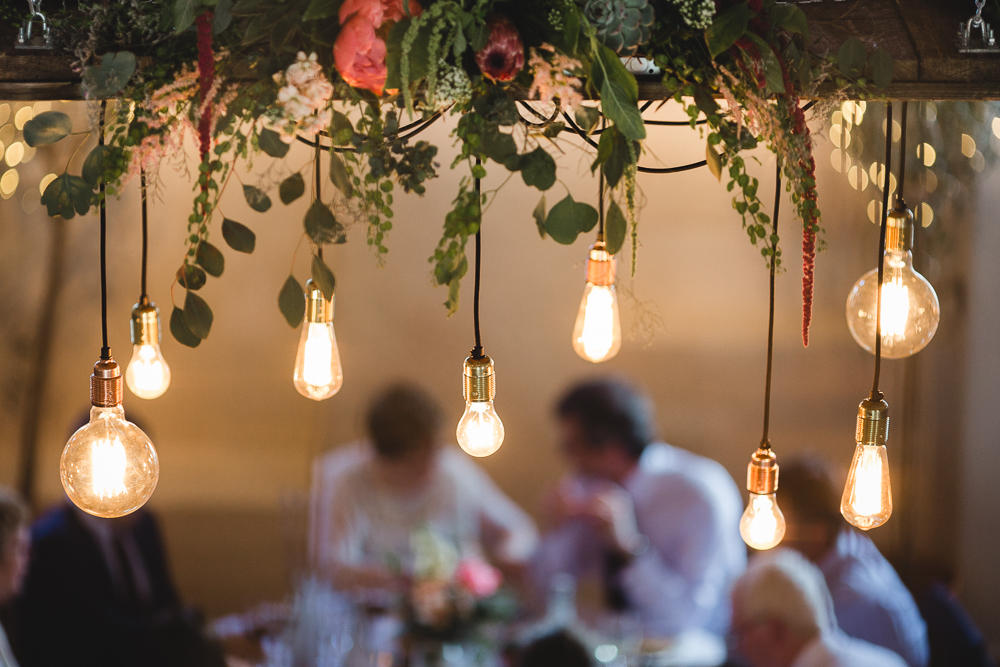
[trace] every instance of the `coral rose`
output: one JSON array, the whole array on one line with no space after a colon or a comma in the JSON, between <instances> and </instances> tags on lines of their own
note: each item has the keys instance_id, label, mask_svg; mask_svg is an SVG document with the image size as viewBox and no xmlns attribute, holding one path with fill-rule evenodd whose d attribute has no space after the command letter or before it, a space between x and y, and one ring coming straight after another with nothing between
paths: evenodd
<instances>
[{"instance_id":1,"label":"coral rose","mask_svg":"<svg viewBox=\"0 0 1000 667\"><path fill-rule=\"evenodd\" d=\"M493 16L488 20L487 25L489 32L486 45L475 56L476 62L485 77L497 82L507 82L512 80L525 65L524 47L516 28L510 20L502 16Z\"/></svg>"},{"instance_id":2,"label":"coral rose","mask_svg":"<svg viewBox=\"0 0 1000 667\"><path fill-rule=\"evenodd\" d=\"M408 16L419 16L422 11L422 7L417 0L381 0L383 16L383 21L398 21Z\"/></svg>"},{"instance_id":3,"label":"coral rose","mask_svg":"<svg viewBox=\"0 0 1000 667\"><path fill-rule=\"evenodd\" d=\"M378 27L383 23L384 17L384 9L383 0L345 0L339 10L338 18L341 25L345 25L353 17L362 17L374 27Z\"/></svg>"},{"instance_id":4,"label":"coral rose","mask_svg":"<svg viewBox=\"0 0 1000 667\"><path fill-rule=\"evenodd\" d=\"M336 68L347 83L354 87L369 90L377 95L382 94L387 75L386 60L386 43L376 35L374 25L368 21L364 15L355 14L342 27L333 48Z\"/></svg>"}]
</instances>

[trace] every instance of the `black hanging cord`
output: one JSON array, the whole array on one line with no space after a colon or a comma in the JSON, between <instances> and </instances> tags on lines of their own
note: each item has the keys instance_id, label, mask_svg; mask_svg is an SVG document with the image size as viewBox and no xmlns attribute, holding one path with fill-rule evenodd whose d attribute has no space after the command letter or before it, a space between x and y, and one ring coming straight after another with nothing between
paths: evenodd
<instances>
[{"instance_id":1,"label":"black hanging cord","mask_svg":"<svg viewBox=\"0 0 1000 667\"><path fill-rule=\"evenodd\" d=\"M896 202L898 208L905 208L904 191L907 148L906 142L907 136L908 101L903 100L901 108L901 121L900 155L899 176L897 189Z\"/></svg>"},{"instance_id":2,"label":"black hanging cord","mask_svg":"<svg viewBox=\"0 0 1000 667\"><path fill-rule=\"evenodd\" d=\"M317 137L315 146L314 167L314 196L318 202L321 198L321 157L323 149ZM317 255L322 261L323 257L323 248L322 244L317 244Z\"/></svg>"},{"instance_id":3,"label":"black hanging cord","mask_svg":"<svg viewBox=\"0 0 1000 667\"><path fill-rule=\"evenodd\" d=\"M474 291L473 309L474 321L475 346L472 351L472 358L483 358L483 350L481 339L479 307L480 303L481 248L482 209L481 190L481 182L477 176L474 181L474 189L479 210L479 224L475 236L475 258ZM481 166L481 159L476 157L476 167Z\"/></svg>"},{"instance_id":4,"label":"black hanging cord","mask_svg":"<svg viewBox=\"0 0 1000 667\"><path fill-rule=\"evenodd\" d=\"M107 307L107 281L106 248L107 223L105 193L105 181L102 169L99 184L100 246L101 300L102 312L102 337L101 360L111 360L110 348L108 342ZM99 146L103 147L105 143L104 136L106 101L102 99L98 131L98 140Z\"/></svg>"},{"instance_id":5,"label":"black hanging cord","mask_svg":"<svg viewBox=\"0 0 1000 667\"><path fill-rule=\"evenodd\" d=\"M149 301L147 290L147 267L148 225L147 198L147 187L146 174L144 168L140 167L141 220L142 245L141 248L141 287L140 304L147 305Z\"/></svg>"},{"instance_id":6,"label":"black hanging cord","mask_svg":"<svg viewBox=\"0 0 1000 667\"><path fill-rule=\"evenodd\" d=\"M605 225L604 186L605 182L603 164L598 166L599 180L599 197L598 195L599 213L598 240L603 242L605 235ZM606 124L605 118L602 115L601 128L603 130Z\"/></svg>"},{"instance_id":7,"label":"black hanging cord","mask_svg":"<svg viewBox=\"0 0 1000 667\"><path fill-rule=\"evenodd\" d=\"M878 389L880 373L881 351L881 342L882 291L884 272L884 260L886 236L890 182L892 149L892 120L893 114L891 101L886 101L885 173L884 177L877 270L878 282L876 301L876 332L874 373L871 400L879 400L881 396Z\"/></svg>"},{"instance_id":8,"label":"black hanging cord","mask_svg":"<svg viewBox=\"0 0 1000 667\"><path fill-rule=\"evenodd\" d=\"M772 221L772 231L774 239L771 245L771 252L769 272L769 306L765 389L763 419L763 431L760 445L761 449L770 449L769 434L769 417L771 390L775 302L775 278L778 243L777 238L781 188L781 162L778 158L776 166L775 196Z\"/></svg>"}]
</instances>

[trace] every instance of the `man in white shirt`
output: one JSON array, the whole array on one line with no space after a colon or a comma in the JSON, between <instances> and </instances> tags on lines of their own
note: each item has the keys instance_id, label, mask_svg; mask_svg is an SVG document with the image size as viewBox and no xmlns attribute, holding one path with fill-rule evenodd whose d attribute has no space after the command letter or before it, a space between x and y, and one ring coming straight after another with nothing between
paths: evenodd
<instances>
[{"instance_id":1,"label":"man in white shirt","mask_svg":"<svg viewBox=\"0 0 1000 667\"><path fill-rule=\"evenodd\" d=\"M315 567L340 589L402 591L421 563L417 562L429 536L451 560L470 556L487 559L510 575L516 575L537 547L537 533L532 521L457 447L441 446L439 436L442 419L440 408L426 392L415 386L400 384L387 387L372 401L368 414L369 441L340 447L323 456L315 463L311 523L311 550Z\"/></svg>"},{"instance_id":2,"label":"man in white shirt","mask_svg":"<svg viewBox=\"0 0 1000 667\"><path fill-rule=\"evenodd\" d=\"M673 637L690 631L705 631L721 637L728 624L729 587L745 566L746 552L737 532L742 502L733 480L718 463L669 445L654 442L652 410L648 400L622 381L598 380L572 387L557 404L562 449L576 473L557 488L551 510L553 527L544 537L534 566L536 580L543 589L560 572L579 577L595 575L603 581L606 608L636 614L647 636Z\"/></svg>"},{"instance_id":3,"label":"man in white shirt","mask_svg":"<svg viewBox=\"0 0 1000 667\"><path fill-rule=\"evenodd\" d=\"M782 463L779 496L787 523L784 545L797 550L813 562L822 572L831 595L838 624L846 634L886 648L900 655L910 667L923 667L928 664L930 651L926 626L915 601L893 567L882 555L871 539L847 525L839 512L840 489L836 486L826 465L815 457L797 457Z\"/></svg>"},{"instance_id":4,"label":"man in white shirt","mask_svg":"<svg viewBox=\"0 0 1000 667\"><path fill-rule=\"evenodd\" d=\"M905 663L899 656L885 649L844 635L836 625L832 603L822 575L815 566L793 550L779 549L757 555L733 587L733 633L740 656L752 667L904 667Z\"/></svg>"}]
</instances>

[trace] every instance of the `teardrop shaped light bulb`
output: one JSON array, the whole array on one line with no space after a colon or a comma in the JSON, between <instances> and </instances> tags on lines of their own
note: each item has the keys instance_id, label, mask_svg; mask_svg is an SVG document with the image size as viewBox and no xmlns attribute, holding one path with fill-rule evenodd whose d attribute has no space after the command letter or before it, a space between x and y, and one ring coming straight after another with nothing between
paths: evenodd
<instances>
[{"instance_id":1,"label":"teardrop shaped light bulb","mask_svg":"<svg viewBox=\"0 0 1000 667\"><path fill-rule=\"evenodd\" d=\"M890 518L893 508L886 445L888 434L888 405L879 395L876 399L868 398L860 404L856 438L857 442L841 501L840 512L849 523L863 530L868 530L882 525Z\"/></svg>"},{"instance_id":2,"label":"teardrop shaped light bulb","mask_svg":"<svg viewBox=\"0 0 1000 667\"><path fill-rule=\"evenodd\" d=\"M323 400L331 397L339 391L343 384L343 371L333 324L333 300L327 301L322 292L309 280L306 285L307 309L298 346L293 375L293 382L296 389L301 395L314 400Z\"/></svg>"},{"instance_id":3,"label":"teardrop shaped light bulb","mask_svg":"<svg viewBox=\"0 0 1000 667\"><path fill-rule=\"evenodd\" d=\"M614 258L607 252L605 243L599 239L591 248L587 267L587 279L574 327L572 342L574 351L583 359L596 363L608 360L619 352L621 345L621 331L618 301L614 281Z\"/></svg>"}]
</instances>

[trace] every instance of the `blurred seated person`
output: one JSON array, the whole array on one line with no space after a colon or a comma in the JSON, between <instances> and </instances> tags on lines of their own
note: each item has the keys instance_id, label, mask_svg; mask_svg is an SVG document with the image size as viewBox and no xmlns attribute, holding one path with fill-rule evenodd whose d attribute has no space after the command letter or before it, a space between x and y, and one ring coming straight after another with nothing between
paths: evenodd
<instances>
[{"instance_id":1,"label":"blurred seated person","mask_svg":"<svg viewBox=\"0 0 1000 667\"><path fill-rule=\"evenodd\" d=\"M883 557L871 539L845 523L839 511L841 491L824 463L814 457L800 457L781 463L779 500L788 525L783 545L797 550L818 566L823 574L832 597L837 620L842 630L851 636L885 647L898 654L912 667L928 665L929 653L927 629L913 598L890 563Z\"/></svg>"},{"instance_id":2,"label":"blurred seated person","mask_svg":"<svg viewBox=\"0 0 1000 667\"><path fill-rule=\"evenodd\" d=\"M21 499L12 490L0 486L0 605L7 605L21 588L28 564L30 539L28 525L28 511ZM0 667L17 667L18 665L7 639L4 627L0 624Z\"/></svg>"},{"instance_id":3,"label":"blurred seated person","mask_svg":"<svg viewBox=\"0 0 1000 667\"><path fill-rule=\"evenodd\" d=\"M562 450L575 472L556 489L550 509L552 527L544 537L533 569L538 587L546 587L559 572L576 577L596 576L602 584L605 606L609 611L635 613L647 637L673 637L685 632L703 631L721 639L728 625L730 586L746 565L746 552L737 530L743 506L737 487L719 463L655 440L651 402L623 381L595 380L572 387L556 404Z\"/></svg>"},{"instance_id":4,"label":"blurred seated person","mask_svg":"<svg viewBox=\"0 0 1000 667\"><path fill-rule=\"evenodd\" d=\"M521 650L515 665L519 667L592 667L594 663L587 648L577 637L565 630L558 630L534 639Z\"/></svg>"},{"instance_id":5,"label":"blurred seated person","mask_svg":"<svg viewBox=\"0 0 1000 667\"><path fill-rule=\"evenodd\" d=\"M837 626L830 597L822 575L815 566L793 550L780 549L756 555L733 587L733 633L740 656L752 667L905 667L900 657L884 648L847 636Z\"/></svg>"},{"instance_id":6,"label":"blurred seated person","mask_svg":"<svg viewBox=\"0 0 1000 667\"><path fill-rule=\"evenodd\" d=\"M311 537L314 565L341 590L369 590L397 593L407 588L410 577L427 563L415 563L428 541L445 546L454 559L469 557L486 558L510 576L518 573L538 544L534 523L457 446L443 445L440 435L443 414L434 399L418 386L398 383L384 388L371 402L367 415L368 441L336 448L315 463L312 499Z\"/></svg>"},{"instance_id":7,"label":"blurred seated person","mask_svg":"<svg viewBox=\"0 0 1000 667\"><path fill-rule=\"evenodd\" d=\"M158 523L151 510L144 508L121 518L107 519L88 515L67 500L35 521L31 530L31 555L24 587L16 603L18 633L14 645L23 667L215 667L224 665L220 651L203 638L194 613L182 607L171 576Z\"/></svg>"}]
</instances>

